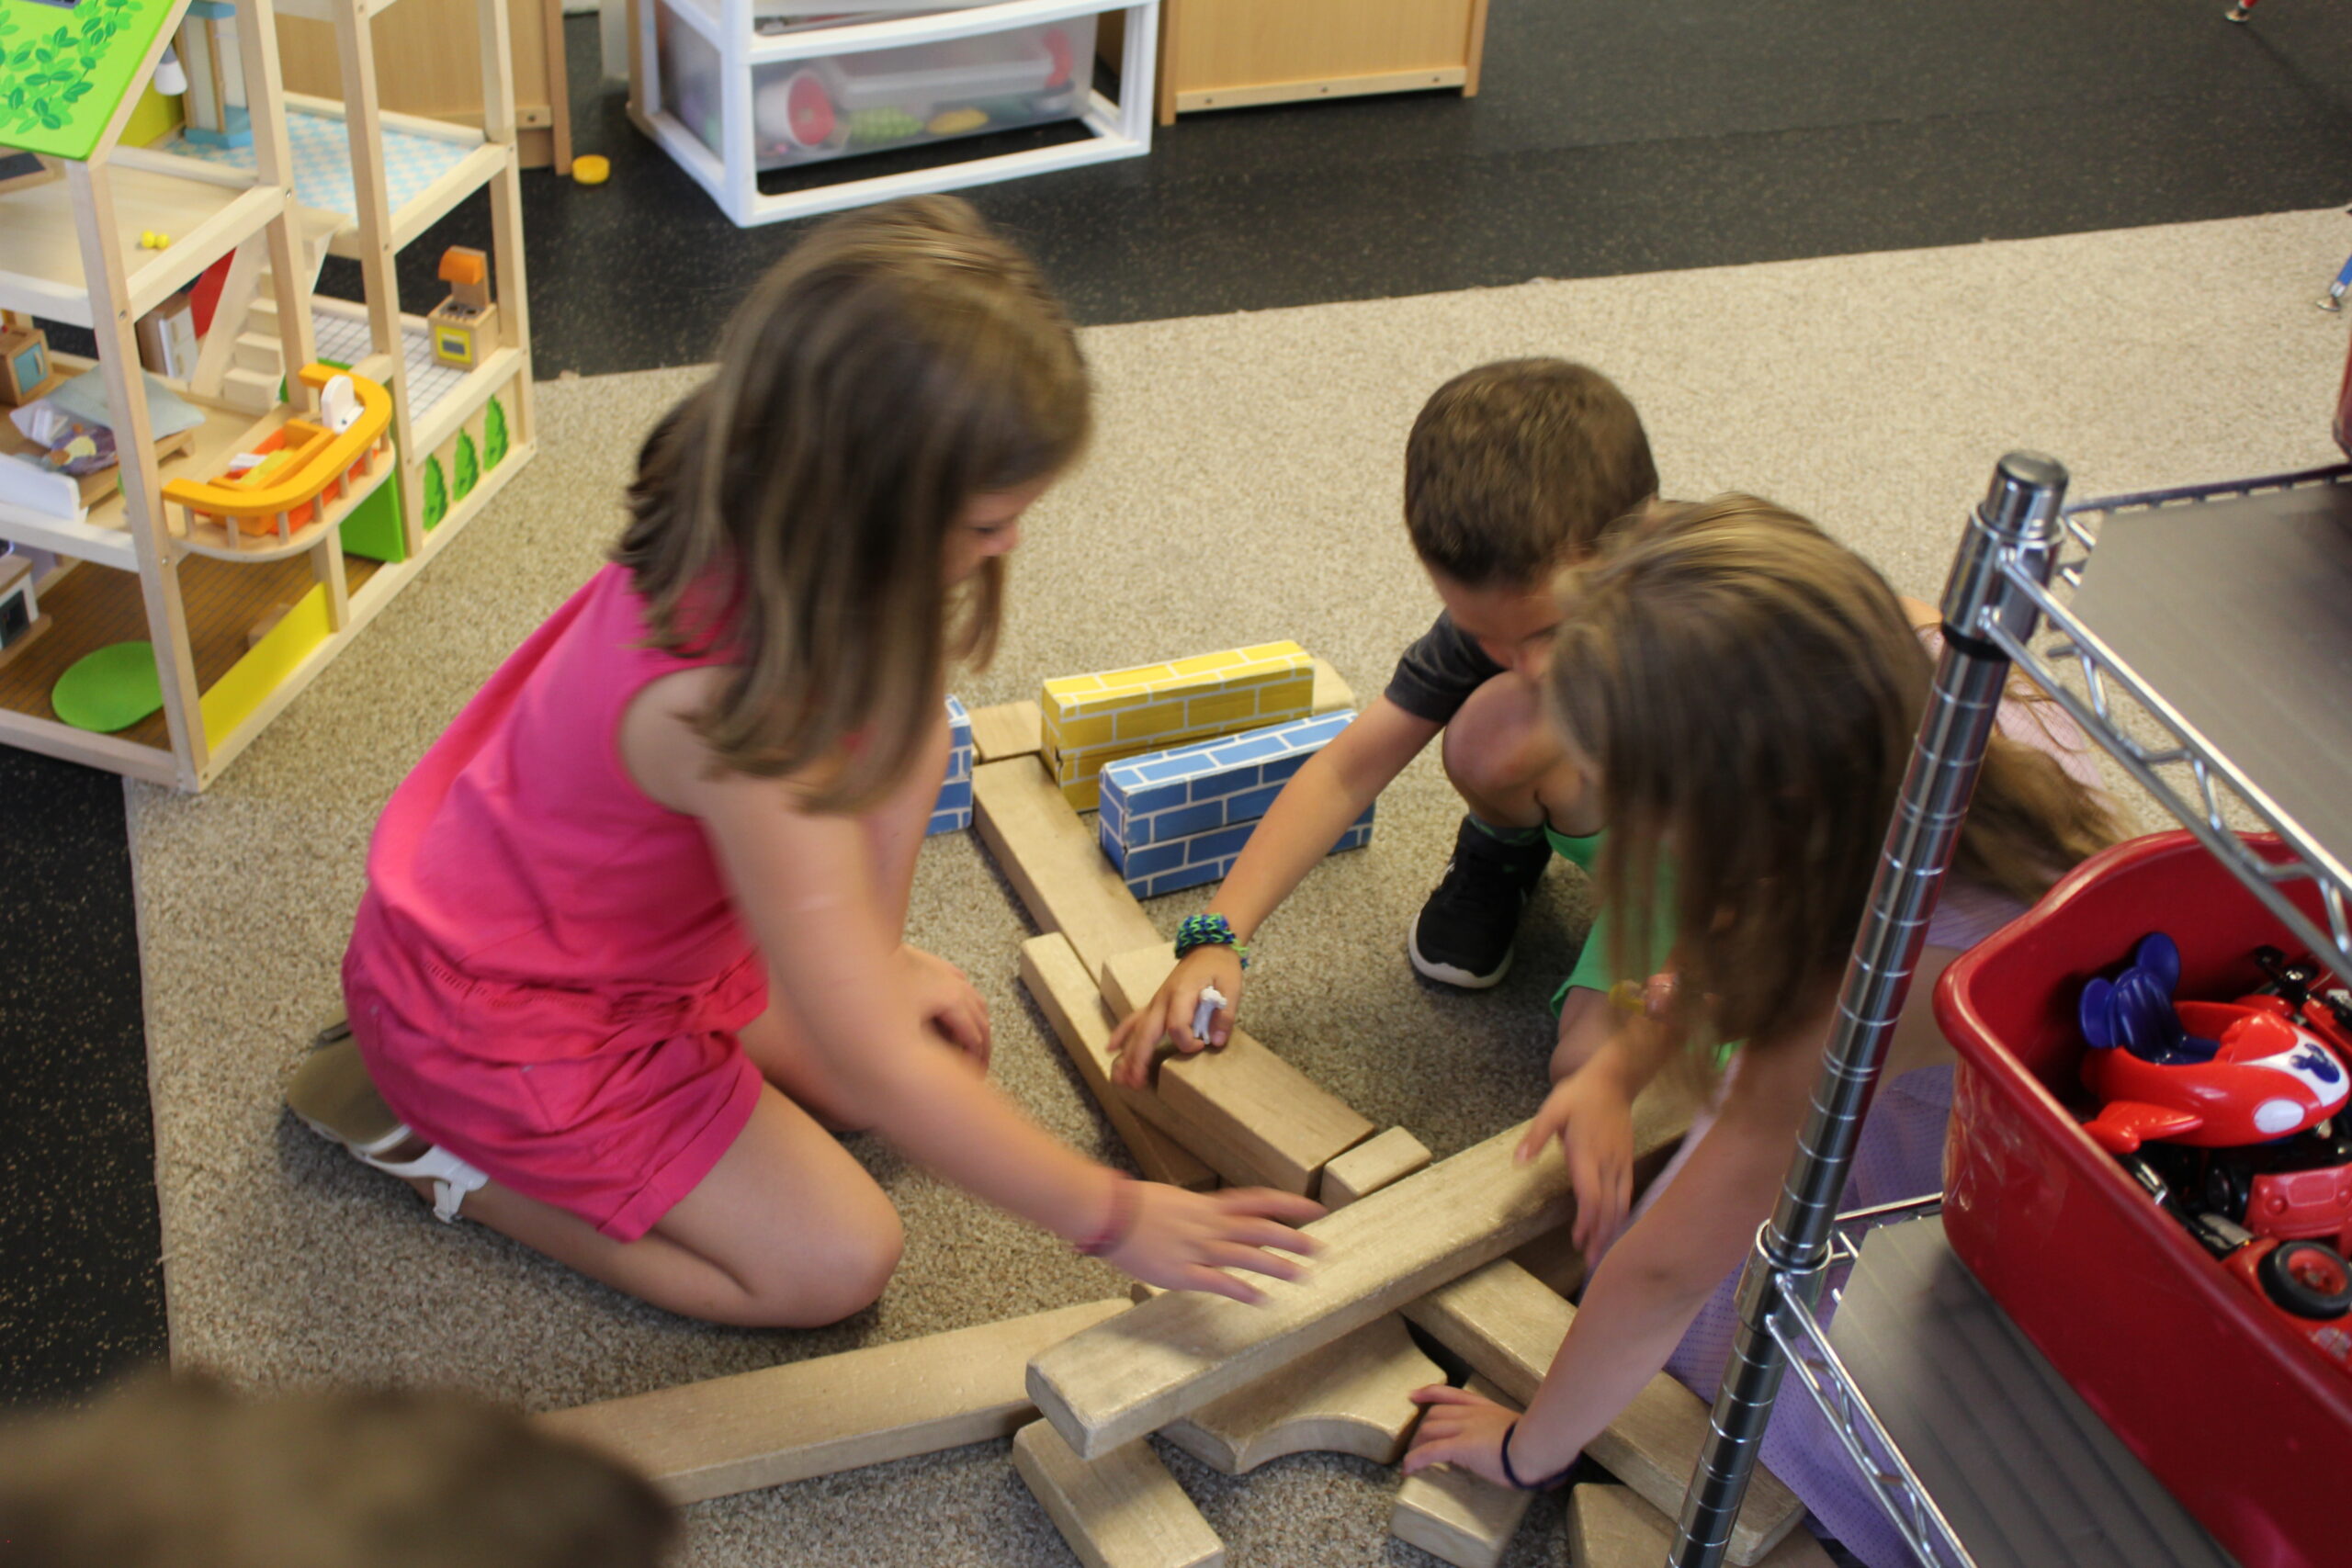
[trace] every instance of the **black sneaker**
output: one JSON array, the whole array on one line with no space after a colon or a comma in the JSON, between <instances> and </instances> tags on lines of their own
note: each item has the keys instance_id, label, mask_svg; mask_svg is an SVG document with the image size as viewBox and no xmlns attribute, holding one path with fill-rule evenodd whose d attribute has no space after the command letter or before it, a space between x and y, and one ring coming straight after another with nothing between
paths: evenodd
<instances>
[{"instance_id":1,"label":"black sneaker","mask_svg":"<svg viewBox=\"0 0 2352 1568\"><path fill-rule=\"evenodd\" d=\"M1518 926L1523 908L1553 855L1549 843L1541 836L1530 843L1510 844L1486 832L1466 816L1458 829L1456 844L1442 882L1430 895L1408 933L1408 955L1414 969L1427 979L1463 988L1487 988L1499 982L1509 971Z\"/></svg>"}]
</instances>

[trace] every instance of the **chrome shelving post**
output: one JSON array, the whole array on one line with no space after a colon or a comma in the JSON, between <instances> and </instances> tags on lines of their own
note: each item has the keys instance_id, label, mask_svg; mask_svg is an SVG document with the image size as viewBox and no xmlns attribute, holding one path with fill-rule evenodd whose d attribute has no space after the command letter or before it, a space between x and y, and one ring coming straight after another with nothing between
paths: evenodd
<instances>
[{"instance_id":1,"label":"chrome shelving post","mask_svg":"<svg viewBox=\"0 0 2352 1568\"><path fill-rule=\"evenodd\" d=\"M2012 582L2012 574L2047 582L2064 536L2060 509L2068 479L2062 464L2035 453L2013 452L1999 461L1985 500L1972 517L1942 600L1944 649L1843 985L1820 1081L1775 1213L1759 1233L1739 1286L1740 1324L1668 1559L1669 1568L1713 1568L1721 1562L1787 1364L1773 1330L1786 1299L1811 1314L1829 1261L1837 1209L1863 1119L1921 948L1939 886L1955 848L2011 662L1991 636L1996 629L2019 642L2032 634L2039 607ZM1912 1484L1899 1472L1873 1476L1883 1490Z\"/></svg>"}]
</instances>

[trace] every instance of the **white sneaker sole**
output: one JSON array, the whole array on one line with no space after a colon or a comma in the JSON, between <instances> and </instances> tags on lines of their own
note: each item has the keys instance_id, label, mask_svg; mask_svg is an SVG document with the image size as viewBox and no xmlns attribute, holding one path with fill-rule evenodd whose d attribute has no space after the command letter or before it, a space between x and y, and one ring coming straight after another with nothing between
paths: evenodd
<instances>
[{"instance_id":1,"label":"white sneaker sole","mask_svg":"<svg viewBox=\"0 0 2352 1568\"><path fill-rule=\"evenodd\" d=\"M1418 946L1418 917L1408 929L1408 960L1417 973L1432 981L1467 990L1482 990L1498 985L1510 972L1515 951L1507 952L1501 964L1493 973L1481 977L1457 966L1427 958Z\"/></svg>"}]
</instances>

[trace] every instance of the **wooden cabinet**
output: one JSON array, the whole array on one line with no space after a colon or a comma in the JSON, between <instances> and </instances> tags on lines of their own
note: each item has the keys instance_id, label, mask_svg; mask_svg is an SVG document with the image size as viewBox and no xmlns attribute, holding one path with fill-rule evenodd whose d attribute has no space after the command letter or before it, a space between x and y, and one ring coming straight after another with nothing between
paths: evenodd
<instances>
[{"instance_id":1,"label":"wooden cabinet","mask_svg":"<svg viewBox=\"0 0 2352 1568\"><path fill-rule=\"evenodd\" d=\"M478 126L482 119L481 82L474 0L401 0L371 20L380 109ZM559 175L570 173L571 141L560 0L507 0L518 159L523 167L554 166ZM290 92L340 99L343 87L334 28L330 24L291 16L281 6L277 27L285 89Z\"/></svg>"},{"instance_id":2,"label":"wooden cabinet","mask_svg":"<svg viewBox=\"0 0 2352 1568\"><path fill-rule=\"evenodd\" d=\"M1487 0L1163 0L1158 109L1161 124L1197 110L1356 95L1454 87L1472 96L1477 89Z\"/></svg>"}]
</instances>

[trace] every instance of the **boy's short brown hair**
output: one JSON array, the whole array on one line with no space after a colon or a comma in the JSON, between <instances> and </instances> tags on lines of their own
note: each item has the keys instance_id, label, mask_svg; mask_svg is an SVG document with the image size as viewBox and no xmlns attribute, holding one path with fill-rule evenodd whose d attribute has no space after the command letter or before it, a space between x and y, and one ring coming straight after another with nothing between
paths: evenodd
<instances>
[{"instance_id":1,"label":"boy's short brown hair","mask_svg":"<svg viewBox=\"0 0 2352 1568\"><path fill-rule=\"evenodd\" d=\"M1658 480L1644 426L1629 400L1608 378L1587 367L1552 358L1529 358L1487 364L1458 375L1432 393L1414 423L1406 455L1405 512L1408 531L1423 563L1468 587L1532 584L1555 567L1592 551L1607 526L1657 493Z\"/></svg>"}]
</instances>

